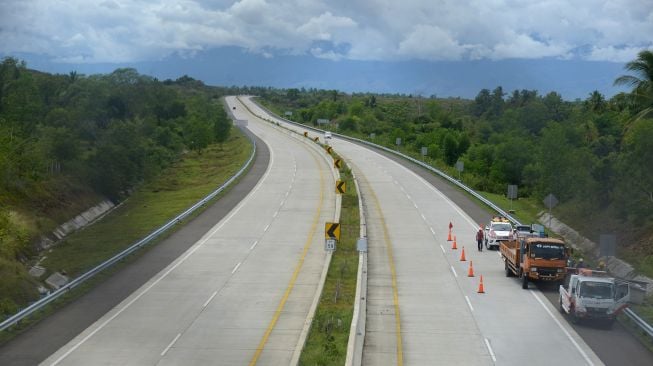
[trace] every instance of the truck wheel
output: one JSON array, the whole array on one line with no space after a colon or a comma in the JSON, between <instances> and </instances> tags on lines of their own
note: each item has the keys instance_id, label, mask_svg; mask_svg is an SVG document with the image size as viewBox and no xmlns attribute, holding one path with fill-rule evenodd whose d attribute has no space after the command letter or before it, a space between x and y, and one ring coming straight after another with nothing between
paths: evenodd
<instances>
[{"instance_id":1,"label":"truck wheel","mask_svg":"<svg viewBox=\"0 0 653 366\"><path fill-rule=\"evenodd\" d=\"M528 289L528 275L522 272L522 289Z\"/></svg>"},{"instance_id":2,"label":"truck wheel","mask_svg":"<svg viewBox=\"0 0 653 366\"><path fill-rule=\"evenodd\" d=\"M505 266L505 273L506 277L512 277L512 272L509 267L506 261Z\"/></svg>"},{"instance_id":3,"label":"truck wheel","mask_svg":"<svg viewBox=\"0 0 653 366\"><path fill-rule=\"evenodd\" d=\"M488 251L490 248L488 245L488 241L486 240L485 240L485 247Z\"/></svg>"}]
</instances>

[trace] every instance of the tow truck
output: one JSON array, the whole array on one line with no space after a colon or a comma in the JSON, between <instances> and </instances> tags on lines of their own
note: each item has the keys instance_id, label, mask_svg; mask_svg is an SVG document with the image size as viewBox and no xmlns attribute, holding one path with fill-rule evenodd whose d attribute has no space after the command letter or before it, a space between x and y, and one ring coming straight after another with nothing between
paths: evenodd
<instances>
[{"instance_id":1,"label":"tow truck","mask_svg":"<svg viewBox=\"0 0 653 366\"><path fill-rule=\"evenodd\" d=\"M566 286L562 285L559 288L559 306L561 313L569 315L573 323L577 323L581 320L585 319L604 323L607 328L611 328L617 315L628 306L630 296L628 283L620 281L608 276L606 272L582 268L575 270L578 272L569 277L569 282Z\"/></svg>"}]
</instances>

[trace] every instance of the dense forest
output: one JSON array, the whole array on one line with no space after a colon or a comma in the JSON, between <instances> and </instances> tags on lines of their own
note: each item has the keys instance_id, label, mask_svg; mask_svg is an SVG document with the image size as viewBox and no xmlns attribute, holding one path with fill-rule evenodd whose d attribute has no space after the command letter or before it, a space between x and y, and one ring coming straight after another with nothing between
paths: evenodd
<instances>
[{"instance_id":1,"label":"dense forest","mask_svg":"<svg viewBox=\"0 0 653 366\"><path fill-rule=\"evenodd\" d=\"M154 177L187 151L200 152L210 144L224 142L229 138L231 123L219 99L224 91L206 86L201 82L185 76L175 80L158 81L133 69L119 69L107 75L84 76L73 72L66 75L52 75L28 69L24 63L12 58L5 58L0 65L0 278L0 294L14 294L14 298L0 297L0 315L9 314L16 310L17 303L23 304L37 296L35 282L27 274L25 263L34 253L32 241L105 197L117 203L126 198L135 186Z\"/></svg>"},{"instance_id":2,"label":"dense forest","mask_svg":"<svg viewBox=\"0 0 653 366\"><path fill-rule=\"evenodd\" d=\"M423 146L427 148L428 158L436 165L450 172L457 161L464 162L463 181L477 190L505 194L508 184L518 185L520 197L536 198L538 202L552 192L561 203L556 213L580 227L592 239L598 241L598 233L616 232L623 247L636 243L637 250L653 256L653 84L653 53L646 51L626 67L631 73L618 78L616 83L633 87L632 93L620 93L608 99L597 91L590 92L585 100L565 101L556 91L542 95L535 90L515 90L507 93L499 86L492 90L482 89L473 100L427 98L409 95L344 94L334 90L292 89L264 94L262 102L280 114L293 113L290 118L301 123L317 125L317 119L328 119L330 123L319 127L370 140L420 157ZM399 137L402 144L396 146Z\"/></svg>"}]
</instances>

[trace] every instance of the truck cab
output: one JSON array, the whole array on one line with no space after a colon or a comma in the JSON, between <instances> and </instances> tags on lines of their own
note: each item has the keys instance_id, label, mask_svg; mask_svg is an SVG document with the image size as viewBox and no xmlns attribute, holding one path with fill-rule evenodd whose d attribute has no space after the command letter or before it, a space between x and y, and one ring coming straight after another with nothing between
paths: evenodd
<instances>
[{"instance_id":1,"label":"truck cab","mask_svg":"<svg viewBox=\"0 0 653 366\"><path fill-rule=\"evenodd\" d=\"M571 275L567 286L561 285L559 289L559 303L560 311L564 314L569 314L573 322L577 322L583 319L604 322L609 329L612 325L617 315L626 307L630 297L629 288L628 284L608 276L606 272L602 271L595 271L587 269L579 269L577 274Z\"/></svg>"}]
</instances>

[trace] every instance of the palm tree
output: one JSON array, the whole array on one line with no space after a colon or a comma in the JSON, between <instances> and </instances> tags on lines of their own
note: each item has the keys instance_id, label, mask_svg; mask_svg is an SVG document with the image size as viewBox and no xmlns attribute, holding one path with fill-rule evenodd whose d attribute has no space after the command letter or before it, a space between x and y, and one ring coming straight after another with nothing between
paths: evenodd
<instances>
[{"instance_id":1,"label":"palm tree","mask_svg":"<svg viewBox=\"0 0 653 366\"><path fill-rule=\"evenodd\" d=\"M633 88L631 95L636 106L641 110L636 117L637 120L653 112L653 51L649 50L644 50L638 53L637 59L626 64L625 69L634 73L636 75L623 75L619 77L614 81L614 85L625 85Z\"/></svg>"}]
</instances>

